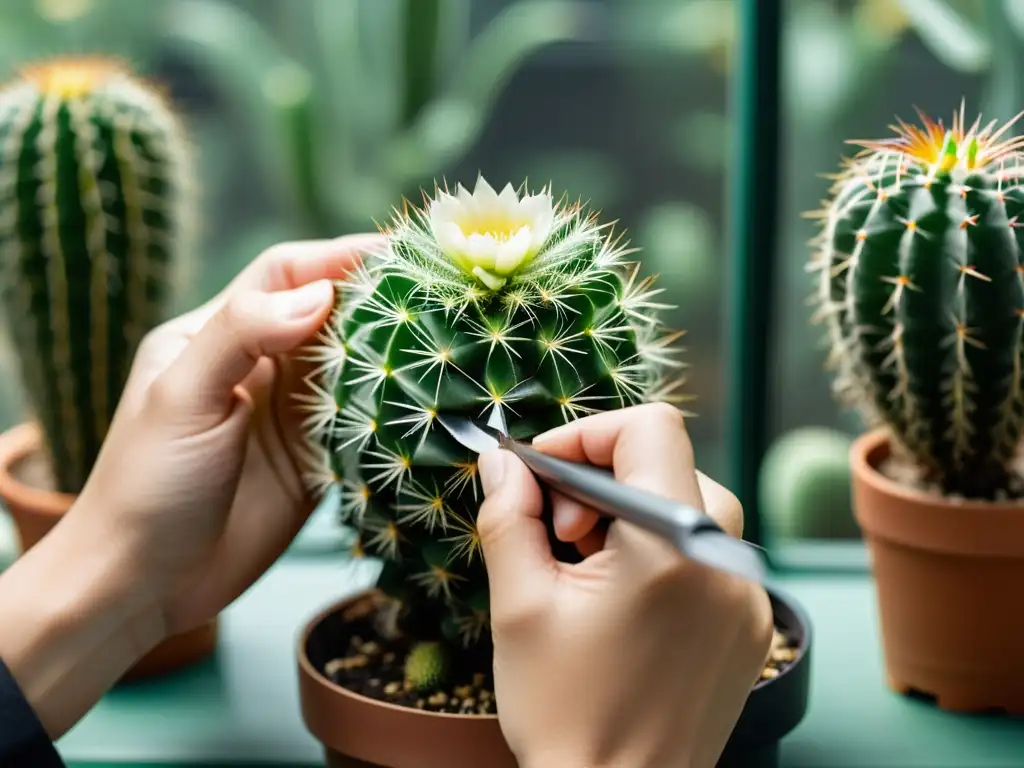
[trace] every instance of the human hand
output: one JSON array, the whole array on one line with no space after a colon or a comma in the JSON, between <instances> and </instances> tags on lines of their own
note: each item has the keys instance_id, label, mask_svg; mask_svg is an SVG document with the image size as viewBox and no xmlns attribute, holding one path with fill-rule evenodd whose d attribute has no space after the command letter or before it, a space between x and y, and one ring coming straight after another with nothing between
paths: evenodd
<instances>
[{"instance_id":1,"label":"human hand","mask_svg":"<svg viewBox=\"0 0 1024 768\"><path fill-rule=\"evenodd\" d=\"M153 330L143 341L97 463L69 517L83 530L97 532L116 545L130 577L159 609L166 635L182 632L206 622L237 597L277 559L304 524L317 501L306 491L301 475L298 408L286 399L296 379L311 367L288 354L313 338L328 317L335 299L331 281L345 277L359 255L383 242L378 235L359 235L332 240L282 244L265 251L210 302Z\"/></svg>"},{"instance_id":2,"label":"human hand","mask_svg":"<svg viewBox=\"0 0 1024 768\"><path fill-rule=\"evenodd\" d=\"M523 768L636 768L661 767L710 768L716 763L768 656L774 619L768 595L761 587L686 559L666 542L623 521L613 521L606 534L595 529L596 514L555 496L556 531L562 540L577 542L586 559L575 565L555 560L541 518L542 492L529 470L509 451L493 451L480 456L479 469L486 497L477 520L490 584L496 698L503 733ZM612 468L618 481L702 508L734 536L742 532L740 503L730 492L695 471L692 448L680 413L670 406L651 404L589 416L536 438L534 447L556 457Z\"/></svg>"}]
</instances>

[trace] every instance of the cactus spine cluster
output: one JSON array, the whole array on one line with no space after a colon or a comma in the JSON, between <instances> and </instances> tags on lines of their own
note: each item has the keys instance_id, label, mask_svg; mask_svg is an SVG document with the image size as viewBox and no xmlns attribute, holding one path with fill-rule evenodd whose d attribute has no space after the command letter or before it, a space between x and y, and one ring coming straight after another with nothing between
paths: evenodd
<instances>
[{"instance_id":1,"label":"cactus spine cluster","mask_svg":"<svg viewBox=\"0 0 1024 768\"><path fill-rule=\"evenodd\" d=\"M950 495L989 500L1018 494L1012 465L1024 426L1024 389L1022 383L1024 308L1024 137L1007 138L1011 122L966 125L962 106L949 129L921 113L920 127L900 121L890 139L856 142L863 150L844 164L821 214L824 224L813 266L820 271L818 318L827 321L838 395L846 402L857 406L869 423L888 426L898 451L913 461L923 479Z\"/></svg>"},{"instance_id":2,"label":"cactus spine cluster","mask_svg":"<svg viewBox=\"0 0 1024 768\"><path fill-rule=\"evenodd\" d=\"M355 553L378 556L385 561L378 586L398 604L406 633L442 648L475 646L489 628L487 581L475 521L481 500L474 454L454 441L435 419L440 411L485 420L499 410L514 437L527 438L582 416L650 400L677 401L681 364L671 343L682 334L662 329L653 277L639 278L639 265L624 261L631 250L580 203L555 202L547 190L535 196L508 186L499 194L481 177L472 195L460 185L456 196L439 190L423 209L404 206L385 230L387 247L366 257L359 268L338 286L339 306L306 358L318 364L307 392L298 393L317 460L308 480L321 490L340 483L343 520L356 533Z\"/></svg>"},{"instance_id":3,"label":"cactus spine cluster","mask_svg":"<svg viewBox=\"0 0 1024 768\"><path fill-rule=\"evenodd\" d=\"M103 59L67 59L34 64L0 91L0 286L28 397L44 430L56 491L78 493L90 472L122 392L136 350L143 336L163 319L191 246L192 220L188 146L176 116L152 87L131 75L120 63Z\"/></svg>"}]
</instances>

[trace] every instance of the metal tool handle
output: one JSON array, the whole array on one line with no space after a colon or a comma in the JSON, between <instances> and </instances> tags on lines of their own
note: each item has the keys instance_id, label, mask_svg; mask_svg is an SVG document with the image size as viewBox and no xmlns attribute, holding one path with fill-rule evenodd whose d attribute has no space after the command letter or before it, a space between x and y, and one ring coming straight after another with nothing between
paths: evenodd
<instances>
[{"instance_id":1,"label":"metal tool handle","mask_svg":"<svg viewBox=\"0 0 1024 768\"><path fill-rule=\"evenodd\" d=\"M502 447L514 453L539 477L548 485L564 495L612 517L622 519L669 540L682 550L689 535L699 530L723 531L714 519L691 506L667 499L621 483L606 469L559 459L546 455L523 443L503 438L500 442Z\"/></svg>"}]
</instances>

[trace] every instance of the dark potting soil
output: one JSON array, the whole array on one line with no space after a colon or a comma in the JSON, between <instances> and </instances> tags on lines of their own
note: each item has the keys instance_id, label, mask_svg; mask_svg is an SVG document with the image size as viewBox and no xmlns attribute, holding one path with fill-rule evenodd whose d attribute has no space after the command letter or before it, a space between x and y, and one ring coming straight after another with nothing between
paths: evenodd
<instances>
[{"instance_id":1,"label":"dark potting soil","mask_svg":"<svg viewBox=\"0 0 1024 768\"><path fill-rule=\"evenodd\" d=\"M373 626L372 619L360 619L347 625L346 648L341 655L325 664L324 674L335 683L363 696L402 706L437 712L473 715L495 715L496 711L492 671L481 662L467 663L467 659L456 659L452 665L449 684L441 690L417 691L404 680L404 664L412 644L408 639L390 640L382 638Z\"/></svg>"},{"instance_id":2,"label":"dark potting soil","mask_svg":"<svg viewBox=\"0 0 1024 768\"><path fill-rule=\"evenodd\" d=\"M456 659L453 664L449 684L442 689L418 692L404 681L404 663L411 646L409 639L390 640L382 638L375 628L372 613L348 620L338 656L327 663L323 672L333 682L355 693L380 701L428 711L472 715L496 715L497 709L493 688L493 676L489 664L479 657ZM760 679L761 683L776 677L795 661L798 651L795 641L779 628L775 628L769 659Z\"/></svg>"}]
</instances>

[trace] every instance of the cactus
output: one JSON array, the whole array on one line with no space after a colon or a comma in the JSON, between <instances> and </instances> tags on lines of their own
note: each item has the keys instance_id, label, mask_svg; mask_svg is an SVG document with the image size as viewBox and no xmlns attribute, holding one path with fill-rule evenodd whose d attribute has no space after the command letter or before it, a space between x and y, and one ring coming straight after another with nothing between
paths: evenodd
<instances>
[{"instance_id":1,"label":"cactus","mask_svg":"<svg viewBox=\"0 0 1024 768\"><path fill-rule=\"evenodd\" d=\"M421 691L428 691L442 684L448 680L450 660L444 646L437 641L417 643L410 651L406 658L404 669L404 675L407 682L412 685L414 690Z\"/></svg>"},{"instance_id":2,"label":"cactus","mask_svg":"<svg viewBox=\"0 0 1024 768\"><path fill-rule=\"evenodd\" d=\"M853 142L863 149L844 164L821 214L824 224L813 266L820 271L817 319L826 320L831 344L830 364L836 369L835 389L841 401L856 407L869 425L885 424L892 434L894 449L914 466L923 481L950 495L989 500L1018 494L1018 481L1012 467L1024 424L1022 373L1024 306L1024 186L1024 137L1007 138L1012 122L966 125L962 105L949 128L922 113L919 127L899 121L890 139Z\"/></svg>"},{"instance_id":3,"label":"cactus","mask_svg":"<svg viewBox=\"0 0 1024 768\"><path fill-rule=\"evenodd\" d=\"M120 62L99 58L50 60L26 68L0 92L0 288L28 397L43 428L56 491L79 493L92 468L121 395L137 347L144 335L163 319L190 245L191 224L188 149L178 120L154 88L133 76Z\"/></svg>"},{"instance_id":4,"label":"cactus","mask_svg":"<svg viewBox=\"0 0 1024 768\"><path fill-rule=\"evenodd\" d=\"M513 436L526 438L587 414L653 400L681 402L678 351L672 344L681 334L662 328L654 277L639 278L639 264L626 264L628 249L621 236L613 238L582 203L555 202L548 189L535 195L506 186L500 195L481 177L472 195L460 185L456 196L439 190L423 209L405 205L385 230L387 247L369 255L338 288L339 306L317 341L302 357L316 364L309 390L297 393L311 440L310 485L321 490L340 484L342 521L356 532L355 553L379 556L384 562L378 586L401 607L399 625L416 640L442 642L443 649L474 648L489 628L488 589L475 520L481 499L474 455L454 441L435 421L439 411L485 419L501 412Z\"/></svg>"}]
</instances>

